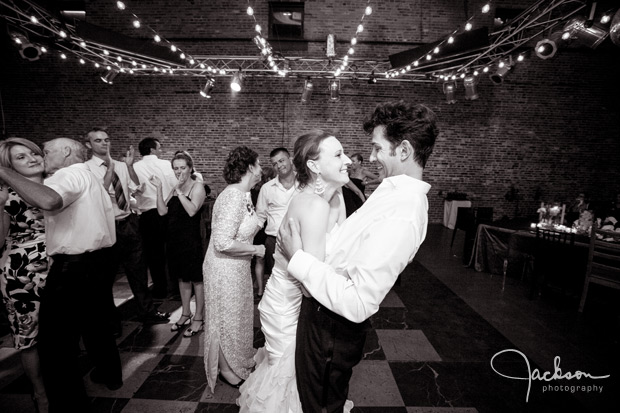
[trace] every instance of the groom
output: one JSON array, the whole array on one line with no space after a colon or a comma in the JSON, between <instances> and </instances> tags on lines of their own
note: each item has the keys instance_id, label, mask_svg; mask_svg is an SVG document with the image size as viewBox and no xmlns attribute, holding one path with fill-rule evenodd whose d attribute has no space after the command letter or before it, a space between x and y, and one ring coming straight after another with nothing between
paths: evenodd
<instances>
[{"instance_id":1,"label":"groom","mask_svg":"<svg viewBox=\"0 0 620 413\"><path fill-rule=\"evenodd\" d=\"M396 101L378 105L374 112L364 124L364 130L372 137L370 161L378 163L378 168L385 178L381 184L361 207L331 234L325 264L303 250L298 228L291 221L283 223L279 234L283 254L289 259L288 272L301 283L312 296L303 298L297 330L296 347L296 370L298 390L304 412L342 412L348 393L348 386L353 367L361 361L367 331L370 327L369 317L378 311L379 306L403 270L413 259L426 234L428 218L428 206L427 195L431 185L422 181L423 170L432 150L438 133L435 114L425 106Z\"/></svg>"}]
</instances>

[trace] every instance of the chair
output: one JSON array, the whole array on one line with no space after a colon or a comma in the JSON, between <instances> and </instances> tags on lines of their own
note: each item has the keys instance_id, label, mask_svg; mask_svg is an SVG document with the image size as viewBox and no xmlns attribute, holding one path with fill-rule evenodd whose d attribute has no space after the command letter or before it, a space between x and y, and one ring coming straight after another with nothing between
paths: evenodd
<instances>
[{"instance_id":1,"label":"chair","mask_svg":"<svg viewBox=\"0 0 620 413\"><path fill-rule=\"evenodd\" d=\"M568 288L575 275L573 269L575 268L573 260L574 256L574 251L575 233L537 227L536 232L535 277L532 284L531 295L541 295L543 288L550 287L560 288L564 293L568 293Z\"/></svg>"},{"instance_id":2,"label":"chair","mask_svg":"<svg viewBox=\"0 0 620 413\"><path fill-rule=\"evenodd\" d=\"M453 232L450 248L452 248L456 234L459 229L463 230L467 233L475 232L476 226L476 222L475 218L474 209L470 207L459 207L457 210L457 216Z\"/></svg>"},{"instance_id":3,"label":"chair","mask_svg":"<svg viewBox=\"0 0 620 413\"><path fill-rule=\"evenodd\" d=\"M603 230L596 227L596 223L594 223L591 234L587 269L580 303L578 311L583 312L588 292L589 283L593 283L609 287L616 289L620 289L620 233L612 231Z\"/></svg>"},{"instance_id":4,"label":"chair","mask_svg":"<svg viewBox=\"0 0 620 413\"><path fill-rule=\"evenodd\" d=\"M509 265L513 266L517 263L521 265L521 282L523 282L526 273L530 273L533 272L533 267L535 250L536 248L532 238L522 236L515 232L510 235L503 262L503 269L502 292L505 288L506 277L508 272Z\"/></svg>"}]
</instances>

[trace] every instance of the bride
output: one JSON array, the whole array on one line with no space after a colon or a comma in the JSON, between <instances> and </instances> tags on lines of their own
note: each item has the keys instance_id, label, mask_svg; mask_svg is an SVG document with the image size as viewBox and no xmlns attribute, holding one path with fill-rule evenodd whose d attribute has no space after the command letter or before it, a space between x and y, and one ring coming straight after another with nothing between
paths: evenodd
<instances>
[{"instance_id":1,"label":"bride","mask_svg":"<svg viewBox=\"0 0 620 413\"><path fill-rule=\"evenodd\" d=\"M276 247L274 268L258 307L260 314L261 328L265 337L265 346L258 351L255 357L256 369L240 388L240 396L237 400L241 412L284 412L302 412L295 376L295 337L302 296L302 286L286 272L287 262ZM304 249L323 261L330 232L346 218L343 199L339 189L349 181L347 170L352 161L344 154L342 146L332 132L314 130L299 137L295 143L293 162L297 172L296 178L299 184L298 191L293 197L283 221L292 219L298 223ZM349 411L353 404L348 401L344 411Z\"/></svg>"}]
</instances>

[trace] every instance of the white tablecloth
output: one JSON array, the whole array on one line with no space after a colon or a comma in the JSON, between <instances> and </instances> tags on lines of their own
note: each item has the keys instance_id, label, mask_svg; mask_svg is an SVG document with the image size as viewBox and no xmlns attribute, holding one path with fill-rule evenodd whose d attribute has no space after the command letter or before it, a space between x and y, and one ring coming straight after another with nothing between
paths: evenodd
<instances>
[{"instance_id":1,"label":"white tablecloth","mask_svg":"<svg viewBox=\"0 0 620 413\"><path fill-rule=\"evenodd\" d=\"M451 229L454 229L457 216L458 208L461 207L471 207L471 201L463 200L457 200L449 201L445 200L444 203L444 216L443 225Z\"/></svg>"}]
</instances>

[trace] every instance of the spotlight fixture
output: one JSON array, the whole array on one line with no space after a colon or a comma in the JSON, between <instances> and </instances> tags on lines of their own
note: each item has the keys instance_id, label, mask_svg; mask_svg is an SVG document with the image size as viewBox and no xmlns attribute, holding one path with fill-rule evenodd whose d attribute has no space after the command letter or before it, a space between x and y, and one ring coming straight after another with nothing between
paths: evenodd
<instances>
[{"instance_id":1,"label":"spotlight fixture","mask_svg":"<svg viewBox=\"0 0 620 413\"><path fill-rule=\"evenodd\" d=\"M329 83L330 100L333 101L338 101L340 98L340 81L337 79L331 79Z\"/></svg>"},{"instance_id":2,"label":"spotlight fixture","mask_svg":"<svg viewBox=\"0 0 620 413\"><path fill-rule=\"evenodd\" d=\"M489 76L490 80L495 84L499 84L503 83L504 79L504 78L511 68L511 62L508 62L501 60L498 65L498 67L497 71Z\"/></svg>"},{"instance_id":3,"label":"spotlight fixture","mask_svg":"<svg viewBox=\"0 0 620 413\"><path fill-rule=\"evenodd\" d=\"M465 76L463 81L465 90L465 100L475 100L479 98L476 88L477 82L477 78L470 74Z\"/></svg>"},{"instance_id":4,"label":"spotlight fixture","mask_svg":"<svg viewBox=\"0 0 620 413\"><path fill-rule=\"evenodd\" d=\"M42 52L39 46L32 44L29 40L27 36L21 33L11 33L11 36L16 46L19 48L19 52L22 58L30 61L34 61L38 60Z\"/></svg>"},{"instance_id":5,"label":"spotlight fixture","mask_svg":"<svg viewBox=\"0 0 620 413\"><path fill-rule=\"evenodd\" d=\"M564 27L563 31L570 33L570 40L575 40L580 44L594 49L606 38L609 33L608 30L600 26L599 23L593 23L592 20L588 20L583 16L577 16L567 22Z\"/></svg>"},{"instance_id":6,"label":"spotlight fixture","mask_svg":"<svg viewBox=\"0 0 620 413\"><path fill-rule=\"evenodd\" d=\"M112 69L111 69L103 76L101 76L102 81L108 84L113 84L113 82L114 78L118 75L119 71Z\"/></svg>"},{"instance_id":7,"label":"spotlight fixture","mask_svg":"<svg viewBox=\"0 0 620 413\"><path fill-rule=\"evenodd\" d=\"M452 104L456 103L455 92L456 86L456 82L447 82L443 84L443 90L446 97L446 100L448 104Z\"/></svg>"},{"instance_id":8,"label":"spotlight fixture","mask_svg":"<svg viewBox=\"0 0 620 413\"><path fill-rule=\"evenodd\" d=\"M568 32L566 31L558 31L551 33L548 37L538 41L535 47L535 53L539 58L543 59L549 59L555 56L557 52L559 47L563 45L569 37Z\"/></svg>"},{"instance_id":9,"label":"spotlight fixture","mask_svg":"<svg viewBox=\"0 0 620 413\"><path fill-rule=\"evenodd\" d=\"M211 77L207 77L207 81L206 81L205 85L200 92L200 95L206 98L211 98L211 93L214 87L215 83L215 79Z\"/></svg>"},{"instance_id":10,"label":"spotlight fixture","mask_svg":"<svg viewBox=\"0 0 620 413\"><path fill-rule=\"evenodd\" d=\"M306 81L305 79L303 90L301 97L301 101L302 103L306 103L310 98L313 90L313 84L312 80L309 76Z\"/></svg>"},{"instance_id":11,"label":"spotlight fixture","mask_svg":"<svg viewBox=\"0 0 620 413\"><path fill-rule=\"evenodd\" d=\"M377 80L375 76L375 72L374 69L371 73L370 78L369 76L368 84L376 84Z\"/></svg>"},{"instance_id":12,"label":"spotlight fixture","mask_svg":"<svg viewBox=\"0 0 620 413\"><path fill-rule=\"evenodd\" d=\"M240 70L233 74L233 78L230 84L231 89L236 92L238 92L241 90L241 86L243 77Z\"/></svg>"}]
</instances>

